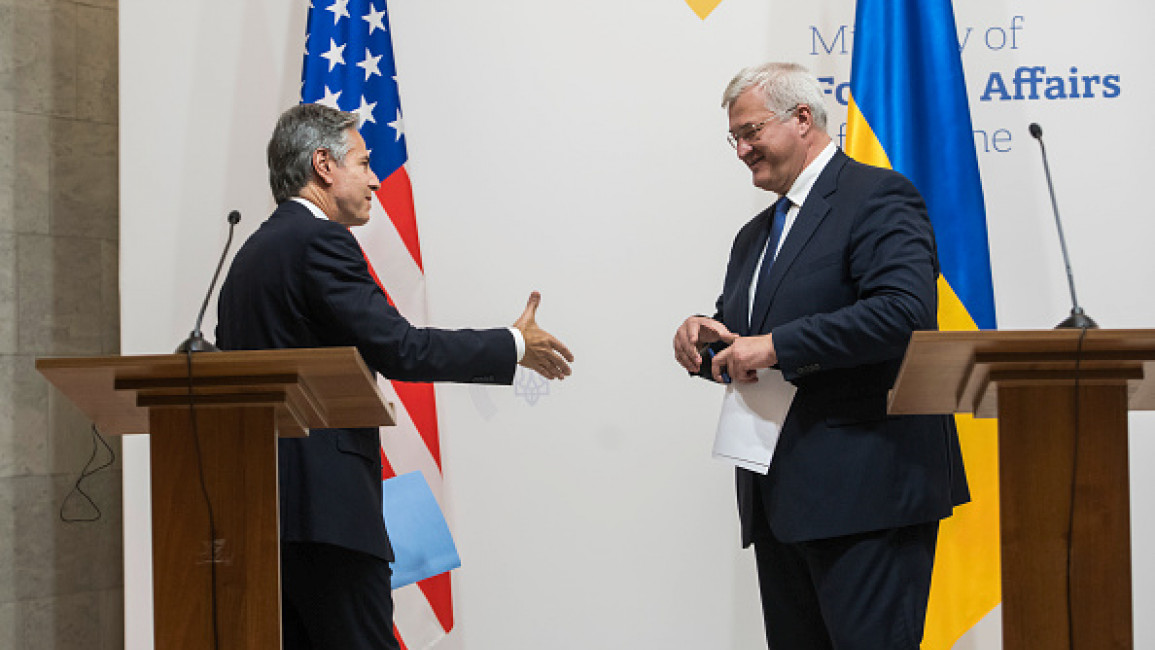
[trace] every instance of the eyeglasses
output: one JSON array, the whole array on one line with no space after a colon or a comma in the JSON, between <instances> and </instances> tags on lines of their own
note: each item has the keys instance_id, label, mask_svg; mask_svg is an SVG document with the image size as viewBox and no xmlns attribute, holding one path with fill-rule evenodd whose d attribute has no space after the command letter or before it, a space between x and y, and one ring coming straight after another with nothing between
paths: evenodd
<instances>
[{"instance_id":1,"label":"eyeglasses","mask_svg":"<svg viewBox=\"0 0 1155 650\"><path fill-rule=\"evenodd\" d=\"M774 113L771 116L757 123L742 125L736 132L732 131L727 134L727 141L733 149L737 149L739 142L743 141L750 143L756 139L767 123L778 118ZM784 114L783 118L790 116L801 105L796 105Z\"/></svg>"}]
</instances>

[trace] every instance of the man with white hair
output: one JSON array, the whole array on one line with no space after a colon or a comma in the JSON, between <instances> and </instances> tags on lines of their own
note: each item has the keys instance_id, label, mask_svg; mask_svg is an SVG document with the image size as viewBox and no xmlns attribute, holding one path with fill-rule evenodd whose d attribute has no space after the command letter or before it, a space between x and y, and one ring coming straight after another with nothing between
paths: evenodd
<instances>
[{"instance_id":1,"label":"man with white hair","mask_svg":"<svg viewBox=\"0 0 1155 650\"><path fill-rule=\"evenodd\" d=\"M771 63L742 70L729 82L722 99L729 116L729 141L752 174L754 185L779 196L777 202L743 226L735 240L714 317L691 316L678 328L674 340L675 359L689 371L718 381L757 382L757 372L772 368L797 387L766 475L737 468L737 489L743 546L754 545L768 646L773 650L916 650L921 642L939 522L969 498L954 421L950 416L888 416L887 398L913 330L936 328L938 263L934 235L924 202L912 184L897 172L862 165L846 157L827 136L823 89L811 74L795 64Z\"/></svg>"}]
</instances>

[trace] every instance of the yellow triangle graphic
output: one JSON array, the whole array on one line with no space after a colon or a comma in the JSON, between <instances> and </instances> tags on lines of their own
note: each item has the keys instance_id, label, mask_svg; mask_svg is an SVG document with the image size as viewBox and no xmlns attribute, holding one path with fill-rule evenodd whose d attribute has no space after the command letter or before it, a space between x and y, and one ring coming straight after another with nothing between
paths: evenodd
<instances>
[{"instance_id":1,"label":"yellow triangle graphic","mask_svg":"<svg viewBox=\"0 0 1155 650\"><path fill-rule=\"evenodd\" d=\"M687 3L702 20L705 20L710 13L720 4L722 0L686 0Z\"/></svg>"}]
</instances>

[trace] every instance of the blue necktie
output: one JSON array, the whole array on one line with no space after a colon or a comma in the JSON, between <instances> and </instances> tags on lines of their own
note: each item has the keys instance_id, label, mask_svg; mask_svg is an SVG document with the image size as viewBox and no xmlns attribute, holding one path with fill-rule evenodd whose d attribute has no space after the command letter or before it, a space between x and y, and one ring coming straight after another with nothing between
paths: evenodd
<instances>
[{"instance_id":1,"label":"blue necktie","mask_svg":"<svg viewBox=\"0 0 1155 650\"><path fill-rule=\"evenodd\" d=\"M764 256L756 282L755 289L755 296L750 325L753 329L753 315L762 313L769 298L768 279L776 256L778 245L784 229L787 213L792 204L786 196L782 196L776 204L772 220Z\"/></svg>"}]
</instances>

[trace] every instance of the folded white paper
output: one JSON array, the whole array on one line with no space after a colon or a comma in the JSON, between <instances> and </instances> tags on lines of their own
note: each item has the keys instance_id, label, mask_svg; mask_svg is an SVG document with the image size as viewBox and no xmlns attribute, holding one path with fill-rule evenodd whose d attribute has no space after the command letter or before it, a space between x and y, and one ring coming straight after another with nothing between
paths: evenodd
<instances>
[{"instance_id":1,"label":"folded white paper","mask_svg":"<svg viewBox=\"0 0 1155 650\"><path fill-rule=\"evenodd\" d=\"M767 473L777 442L780 430L797 389L785 380L779 370L765 369L757 372L758 381L751 383L730 383L726 390L719 419L713 451L713 457L731 464L763 474Z\"/></svg>"}]
</instances>

